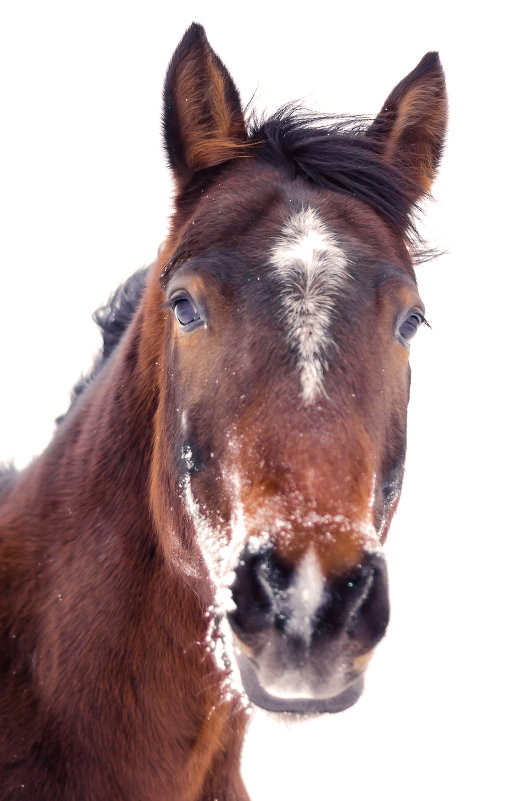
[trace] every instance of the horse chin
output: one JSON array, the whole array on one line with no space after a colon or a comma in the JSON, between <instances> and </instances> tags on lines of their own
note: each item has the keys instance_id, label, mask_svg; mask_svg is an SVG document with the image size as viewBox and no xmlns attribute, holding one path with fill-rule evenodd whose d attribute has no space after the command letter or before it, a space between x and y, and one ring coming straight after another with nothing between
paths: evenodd
<instances>
[{"instance_id":1,"label":"horse chin","mask_svg":"<svg viewBox=\"0 0 516 801\"><path fill-rule=\"evenodd\" d=\"M251 661L245 654L239 653L237 659L243 686L250 701L255 705L269 712L289 714L306 717L315 716L326 713L335 713L340 712L354 705L361 695L364 687L364 678L362 673L348 683L346 687L339 693L327 696L316 697L312 694L304 693L298 695L283 693L276 695L266 689L260 681Z\"/></svg>"}]
</instances>

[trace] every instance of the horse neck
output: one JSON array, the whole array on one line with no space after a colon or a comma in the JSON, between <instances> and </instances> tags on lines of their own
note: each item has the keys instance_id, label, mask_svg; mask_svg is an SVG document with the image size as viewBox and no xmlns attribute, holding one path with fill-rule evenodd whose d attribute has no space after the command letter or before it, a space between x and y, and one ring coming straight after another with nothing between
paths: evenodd
<instances>
[{"instance_id":1,"label":"horse neck","mask_svg":"<svg viewBox=\"0 0 516 801\"><path fill-rule=\"evenodd\" d=\"M102 718L102 734L114 761L123 735L136 741L140 735L141 774L150 748L154 751L152 762L170 766L179 775L197 776L198 782L209 769L210 760L223 760L224 729L229 707L220 706L220 693L210 664L200 652L206 604L167 561L151 506L152 463L156 458L156 424L160 375L154 355L143 347L139 320L135 320L117 350L59 427L49 448L20 475L0 511L0 571L3 591L0 606L0 636L9 648L7 659L49 709L68 721L81 721L82 729L98 726L97 717ZM200 741L199 751L187 760L188 746ZM172 540L179 533L167 530L166 536ZM123 720L128 730L119 736ZM202 754L202 770L196 754Z\"/></svg>"},{"instance_id":2,"label":"horse neck","mask_svg":"<svg viewBox=\"0 0 516 801\"><path fill-rule=\"evenodd\" d=\"M140 401L134 390L138 370L135 355L136 330L133 330L72 408L58 428L52 441L43 454L21 473L9 490L0 508L0 543L7 587L11 586L13 596L29 586L31 597L38 598L40 607L46 609L54 598L66 605L65 595L84 587L85 604L75 603L75 620L85 608L91 613L95 586L98 590L96 617L106 608L106 592L102 590L102 580L116 592L118 577L123 575L123 591L129 597L134 583L145 583L142 575L152 562L156 541L145 496L149 441L152 436L152 403ZM30 620L42 625L41 615L36 613ZM70 625L67 616L63 615L62 626Z\"/></svg>"},{"instance_id":3,"label":"horse neck","mask_svg":"<svg viewBox=\"0 0 516 801\"><path fill-rule=\"evenodd\" d=\"M152 436L153 396L151 391L142 400L134 389L141 384L137 353L138 328L134 328L60 423L48 448L9 484L0 519L3 531L14 529L27 535L21 539L29 549L34 539L41 548L78 542L83 553L85 532L95 541L103 541L96 531L110 529L119 536L127 531L129 520L133 529L138 529L142 542L150 531L145 499L150 447Z\"/></svg>"}]
</instances>

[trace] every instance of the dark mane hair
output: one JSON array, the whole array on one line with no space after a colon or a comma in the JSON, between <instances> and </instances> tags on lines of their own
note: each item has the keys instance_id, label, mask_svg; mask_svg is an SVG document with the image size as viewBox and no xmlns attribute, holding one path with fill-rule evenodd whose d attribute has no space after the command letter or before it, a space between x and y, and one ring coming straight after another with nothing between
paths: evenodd
<instances>
[{"instance_id":1,"label":"dark mane hair","mask_svg":"<svg viewBox=\"0 0 516 801\"><path fill-rule=\"evenodd\" d=\"M364 117L317 114L307 110L296 102L282 107L267 119L259 118L251 111L248 129L250 138L258 145L258 157L278 167L288 168L292 175L299 175L319 186L341 193L347 193L366 201L393 226L398 234L420 242L413 220L414 209L411 200L414 193L414 183L398 170L381 160L378 143L367 133L372 121Z\"/></svg>"},{"instance_id":2,"label":"dark mane hair","mask_svg":"<svg viewBox=\"0 0 516 801\"><path fill-rule=\"evenodd\" d=\"M73 388L70 395L70 405L67 411L56 419L57 424L62 422L78 398L95 377L99 374L103 366L119 342L130 323L137 309L144 290L148 270L146 266L138 270L132 275L113 292L106 303L95 311L92 317L101 330L103 342L101 351L96 357L92 367L86 375L82 375Z\"/></svg>"}]
</instances>

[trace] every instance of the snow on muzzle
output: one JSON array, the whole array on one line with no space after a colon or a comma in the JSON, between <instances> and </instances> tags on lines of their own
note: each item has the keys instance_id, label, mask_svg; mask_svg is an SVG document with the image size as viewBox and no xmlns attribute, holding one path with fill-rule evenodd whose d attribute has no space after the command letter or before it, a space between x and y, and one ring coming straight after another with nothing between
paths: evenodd
<instances>
[{"instance_id":1,"label":"snow on muzzle","mask_svg":"<svg viewBox=\"0 0 516 801\"><path fill-rule=\"evenodd\" d=\"M388 585L385 559L380 550L364 551L359 563L343 574L324 576L315 550L311 545L295 565L289 564L280 557L269 542L257 550L247 545L242 551L235 570L235 578L230 588L235 606L227 615L237 644L236 654L245 691L253 703L270 711L309 714L340 711L357 701L363 686L363 675L373 648L384 635L389 619Z\"/></svg>"}]
</instances>

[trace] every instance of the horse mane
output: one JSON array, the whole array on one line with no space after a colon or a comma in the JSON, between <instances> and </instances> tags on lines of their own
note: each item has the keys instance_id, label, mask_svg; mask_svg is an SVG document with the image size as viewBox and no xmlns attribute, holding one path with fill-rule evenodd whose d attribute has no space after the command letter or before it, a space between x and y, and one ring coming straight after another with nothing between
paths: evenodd
<instances>
[{"instance_id":1,"label":"horse mane","mask_svg":"<svg viewBox=\"0 0 516 801\"><path fill-rule=\"evenodd\" d=\"M18 472L13 463L5 464L0 462L0 498L4 499L3 496L7 496L17 477Z\"/></svg>"},{"instance_id":2,"label":"horse mane","mask_svg":"<svg viewBox=\"0 0 516 801\"><path fill-rule=\"evenodd\" d=\"M148 271L147 267L138 270L117 288L110 296L107 303L97 309L91 317L100 328L103 341L101 351L95 358L92 366L88 372L82 375L73 387L70 393L70 403L66 412L56 418L56 425L61 424L74 406L77 400L88 386L100 372L111 354L114 350L128 327L138 307L144 289ZM14 465L0 463L0 496L6 494L16 479L17 471Z\"/></svg>"},{"instance_id":3,"label":"horse mane","mask_svg":"<svg viewBox=\"0 0 516 801\"><path fill-rule=\"evenodd\" d=\"M248 132L251 140L257 144L258 157L277 167L286 167L292 176L302 176L310 182L335 192L350 194L365 201L394 227L397 234L414 242L421 243L414 221L414 215L420 210L410 202L414 194L414 183L395 168L385 163L381 158L379 145L367 132L372 120L364 117L321 114L307 110L297 103L285 105L266 119L257 117L254 111L250 113Z\"/></svg>"},{"instance_id":4,"label":"horse mane","mask_svg":"<svg viewBox=\"0 0 516 801\"><path fill-rule=\"evenodd\" d=\"M108 299L107 303L97 309L92 316L95 323L99 326L102 336L102 349L95 359L92 367L88 373L81 376L70 393L70 405L67 411L56 419L57 424L61 423L68 414L78 398L99 373L120 341L134 316L143 293L149 268L145 267L138 270L117 288Z\"/></svg>"}]
</instances>

